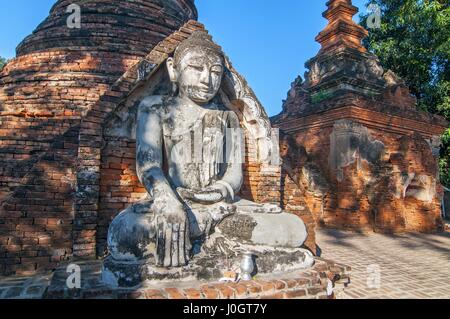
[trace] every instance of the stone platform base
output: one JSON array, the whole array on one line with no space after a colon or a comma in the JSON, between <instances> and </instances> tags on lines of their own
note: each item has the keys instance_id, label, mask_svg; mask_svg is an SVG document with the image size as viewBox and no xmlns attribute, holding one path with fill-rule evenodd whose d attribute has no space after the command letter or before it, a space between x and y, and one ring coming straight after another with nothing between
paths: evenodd
<instances>
[{"instance_id":1,"label":"stone platform base","mask_svg":"<svg viewBox=\"0 0 450 319\"><path fill-rule=\"evenodd\" d=\"M48 299L324 299L333 298L343 290L350 282L350 267L338 264L316 257L316 264L309 270L279 273L263 276L256 276L252 281L233 283L226 283L202 281L194 281L174 283L149 283L142 287L133 289L111 288L100 282L102 262L100 261L75 263L81 267L81 289L68 289L66 282L69 275L66 271L67 267L62 267L55 272L44 297Z\"/></svg>"}]
</instances>

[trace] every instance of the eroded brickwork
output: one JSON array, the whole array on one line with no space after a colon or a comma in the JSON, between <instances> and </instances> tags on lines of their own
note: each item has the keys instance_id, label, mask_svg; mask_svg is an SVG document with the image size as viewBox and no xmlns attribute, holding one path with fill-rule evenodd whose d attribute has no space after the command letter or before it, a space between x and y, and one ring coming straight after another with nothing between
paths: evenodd
<instances>
[{"instance_id":1,"label":"eroded brickwork","mask_svg":"<svg viewBox=\"0 0 450 319\"><path fill-rule=\"evenodd\" d=\"M357 230L372 230L384 232L416 231L423 232L443 231L440 205L442 196L442 187L439 183L438 170L439 137L449 124L441 117L416 110L416 99L410 94L407 85L391 71L382 69L377 58L366 51L360 42L367 33L350 19L358 11L349 0L332 0L327 3L329 9L323 14L330 22L316 39L322 46L318 55L307 62L308 71L304 82L300 77L294 82L283 107L283 112L272 119L274 124L286 132L291 141L291 147L305 150L296 159L292 159L292 149L285 158L296 183L302 186L304 198L317 223L324 226Z\"/></svg>"},{"instance_id":2,"label":"eroded brickwork","mask_svg":"<svg viewBox=\"0 0 450 319\"><path fill-rule=\"evenodd\" d=\"M429 144L419 135L410 136L399 133L393 133L375 129L368 129L371 136L385 145L386 149L381 161L372 164L362 159L359 167L358 161L348 164L342 171L343 179L339 181L336 172L329 167L330 139L333 129L332 125L324 126L320 128L313 128L295 132L296 141L305 148L314 163L319 166L331 189L324 198L311 191L304 193L307 203L318 223L332 227L355 229L363 229L383 231L418 231L429 232L441 229L440 212L440 197L441 189L439 184L434 184L433 178L437 176L437 161L433 155ZM409 174L414 174L413 180L426 176L424 185L401 185L403 177ZM424 193L431 191L430 200L420 201L408 190L422 187ZM308 190L308 181L304 185Z\"/></svg>"}]
</instances>

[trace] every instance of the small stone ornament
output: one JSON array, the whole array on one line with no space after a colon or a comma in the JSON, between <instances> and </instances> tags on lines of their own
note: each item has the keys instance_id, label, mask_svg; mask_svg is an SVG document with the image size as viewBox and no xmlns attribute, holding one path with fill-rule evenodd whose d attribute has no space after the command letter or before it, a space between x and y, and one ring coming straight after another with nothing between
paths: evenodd
<instances>
[{"instance_id":1,"label":"small stone ornament","mask_svg":"<svg viewBox=\"0 0 450 319\"><path fill-rule=\"evenodd\" d=\"M252 275L251 275L255 269L255 267L253 259L253 254L249 252L246 252L243 256L243 258L241 264L241 271L240 278L245 281L249 281L252 280Z\"/></svg>"},{"instance_id":2,"label":"small stone ornament","mask_svg":"<svg viewBox=\"0 0 450 319\"><path fill-rule=\"evenodd\" d=\"M220 279L218 280L221 282L230 282L232 283L237 281L238 275L236 272L232 271L226 271L225 273L224 271L223 277Z\"/></svg>"}]
</instances>

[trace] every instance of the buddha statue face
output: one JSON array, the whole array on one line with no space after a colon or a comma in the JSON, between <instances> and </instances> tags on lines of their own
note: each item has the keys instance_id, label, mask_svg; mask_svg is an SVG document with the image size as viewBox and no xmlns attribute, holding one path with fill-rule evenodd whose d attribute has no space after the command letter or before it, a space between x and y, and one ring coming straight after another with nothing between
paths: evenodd
<instances>
[{"instance_id":1,"label":"buddha statue face","mask_svg":"<svg viewBox=\"0 0 450 319\"><path fill-rule=\"evenodd\" d=\"M174 58L168 58L167 65L171 81L177 84L179 92L179 97L188 99L200 105L210 102L217 94L221 85L224 69L224 59L222 54L220 48L215 45L206 33L193 34L193 40L187 40L176 50Z\"/></svg>"}]
</instances>

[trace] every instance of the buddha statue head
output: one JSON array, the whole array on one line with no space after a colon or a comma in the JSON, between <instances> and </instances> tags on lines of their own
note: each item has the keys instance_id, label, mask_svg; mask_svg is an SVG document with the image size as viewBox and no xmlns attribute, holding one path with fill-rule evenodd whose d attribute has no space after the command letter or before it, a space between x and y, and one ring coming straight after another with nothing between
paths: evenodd
<instances>
[{"instance_id":1,"label":"buddha statue head","mask_svg":"<svg viewBox=\"0 0 450 319\"><path fill-rule=\"evenodd\" d=\"M179 98L186 98L197 104L202 105L211 101L217 94L221 85L224 72L224 54L220 46L213 42L211 36L205 32L197 31L191 37L180 44L174 53L174 57L167 60L167 66L170 80L177 85Z\"/></svg>"}]
</instances>

